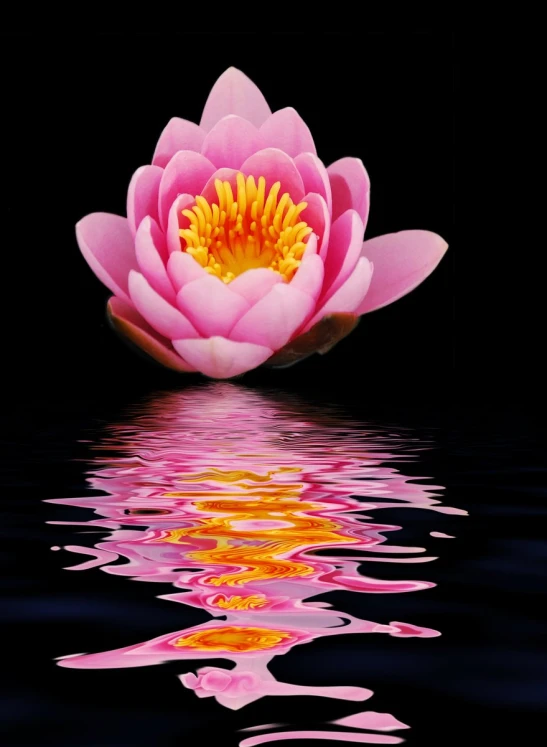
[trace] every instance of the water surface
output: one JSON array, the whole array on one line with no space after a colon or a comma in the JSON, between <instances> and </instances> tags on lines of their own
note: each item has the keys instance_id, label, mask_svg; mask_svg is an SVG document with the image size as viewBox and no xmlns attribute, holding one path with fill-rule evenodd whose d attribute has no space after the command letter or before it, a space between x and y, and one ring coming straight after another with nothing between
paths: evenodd
<instances>
[{"instance_id":1,"label":"water surface","mask_svg":"<svg viewBox=\"0 0 547 747\"><path fill-rule=\"evenodd\" d=\"M513 605L509 616L495 606L508 595L515 601L515 559L519 537L503 538L501 552L491 534L500 513L523 517L527 505L490 504L489 496L478 496L465 444L455 430L448 445L444 429L417 427L350 416L346 408L314 403L285 394L251 390L236 384L218 383L140 398L117 417L98 425L72 428L70 448L63 428L61 451L40 440L33 463L53 462L56 469L38 520L18 516L22 536L36 533L40 542L25 554L32 574L45 585L19 591L13 622L28 627L26 646L42 672L39 687L29 689L31 673L17 672L24 686L8 697L11 744L197 744L197 739L220 739L226 745L322 743L427 744L449 743L459 725L438 727L446 715L460 712L476 725L477 713L508 706L528 721L541 707L544 694L541 647L533 654L540 625ZM502 652L497 630L509 629L513 650ZM478 480L493 486L491 455ZM527 548L541 553L528 537Z\"/></svg>"}]
</instances>

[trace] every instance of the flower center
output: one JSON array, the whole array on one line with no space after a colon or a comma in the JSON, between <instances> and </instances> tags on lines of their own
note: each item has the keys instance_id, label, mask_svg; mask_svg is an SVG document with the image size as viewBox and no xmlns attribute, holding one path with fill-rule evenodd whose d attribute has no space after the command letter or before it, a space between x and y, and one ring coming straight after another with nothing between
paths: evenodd
<instances>
[{"instance_id":1,"label":"flower center","mask_svg":"<svg viewBox=\"0 0 547 747\"><path fill-rule=\"evenodd\" d=\"M188 227L180 230L182 249L191 255L208 272L228 283L246 270L257 268L267 268L280 274L286 281L290 281L300 264L306 246L305 240L313 229L300 219L300 214L307 206L306 202L295 204L286 192L278 199L281 183L275 182L266 194L266 179L261 176L256 184L253 176L245 177L241 172L236 176L237 192L235 198L229 181L214 180L218 201L211 204L202 196L197 196L195 206L190 210L183 210L182 214L191 222Z\"/></svg>"}]
</instances>

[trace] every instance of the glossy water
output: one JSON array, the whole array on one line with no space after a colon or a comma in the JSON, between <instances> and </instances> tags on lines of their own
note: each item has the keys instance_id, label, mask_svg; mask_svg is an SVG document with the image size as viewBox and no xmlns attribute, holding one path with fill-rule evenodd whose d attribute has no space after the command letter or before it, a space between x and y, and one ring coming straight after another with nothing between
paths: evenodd
<instances>
[{"instance_id":1,"label":"glossy water","mask_svg":"<svg viewBox=\"0 0 547 747\"><path fill-rule=\"evenodd\" d=\"M523 551L544 561L545 545L512 529L545 513L525 483L534 462L510 466L523 442L491 442L480 456L480 437L472 445L455 429L426 429L349 417L347 409L315 405L292 396L219 383L142 399L100 426L61 428L61 445L40 437L37 454L23 454L23 466L38 465L54 478L42 496L35 477L29 486L28 514L15 512L19 543L27 543L23 563L13 568L13 634L32 664L16 668L16 685L7 695L8 744L118 745L195 744L201 738L244 747L278 741L297 743L447 744L466 720L478 738L477 716L508 707L521 734L545 701L544 652L539 644L542 626L526 606L534 607L534 567L525 568ZM506 717L500 713L490 725L494 730ZM496 463L505 453L505 476ZM33 666L42 673L33 687Z\"/></svg>"}]
</instances>

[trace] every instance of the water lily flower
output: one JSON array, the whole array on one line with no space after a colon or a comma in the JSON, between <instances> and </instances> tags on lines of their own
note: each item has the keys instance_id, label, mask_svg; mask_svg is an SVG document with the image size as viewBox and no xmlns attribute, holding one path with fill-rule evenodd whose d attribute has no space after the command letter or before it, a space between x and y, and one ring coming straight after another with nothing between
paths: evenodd
<instances>
[{"instance_id":1,"label":"water lily flower","mask_svg":"<svg viewBox=\"0 0 547 747\"><path fill-rule=\"evenodd\" d=\"M161 133L150 165L141 166L132 177L127 195L127 217L104 213L87 214L75 227L79 246L90 267L113 294L108 303L108 317L116 330L162 365L180 372L198 371L214 379L235 377L260 365L287 366L315 352L324 353L354 328L360 316L398 300L424 280L438 264L448 246L440 236L427 231L411 230L363 240L369 210L370 182L361 160L345 156L326 168L319 158L309 129L293 107L272 112L260 90L241 72L231 67L216 81L205 104L200 125L174 117Z\"/></svg>"}]
</instances>

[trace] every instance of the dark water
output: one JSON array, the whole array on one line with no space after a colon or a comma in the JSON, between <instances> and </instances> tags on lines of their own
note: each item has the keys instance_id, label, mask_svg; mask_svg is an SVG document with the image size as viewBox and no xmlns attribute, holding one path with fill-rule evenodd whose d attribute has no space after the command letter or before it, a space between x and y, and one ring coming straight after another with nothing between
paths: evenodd
<instances>
[{"instance_id":1,"label":"dark water","mask_svg":"<svg viewBox=\"0 0 547 747\"><path fill-rule=\"evenodd\" d=\"M540 739L547 694L546 628L544 622L546 546L545 463L534 426L515 416L500 418L436 412L425 415L371 414L365 406L218 383L141 397L124 407L80 403L72 409L55 402L5 418L3 453L6 458L3 527L4 583L8 600L3 638L6 679L2 745L196 745L202 742L248 746L282 740L284 744L362 743L440 745L483 741L488 744L531 744Z\"/></svg>"}]
</instances>

